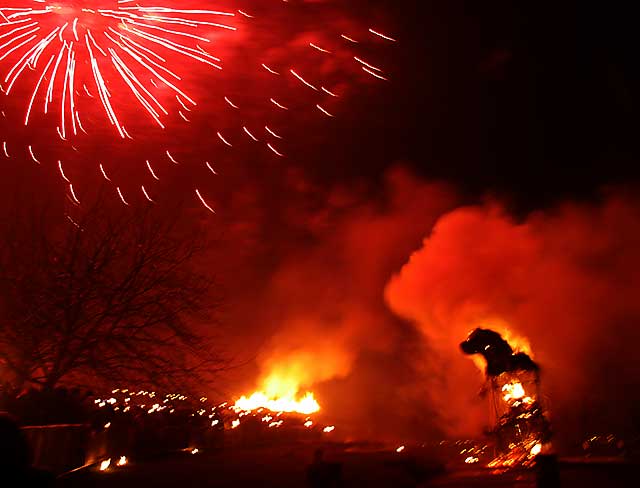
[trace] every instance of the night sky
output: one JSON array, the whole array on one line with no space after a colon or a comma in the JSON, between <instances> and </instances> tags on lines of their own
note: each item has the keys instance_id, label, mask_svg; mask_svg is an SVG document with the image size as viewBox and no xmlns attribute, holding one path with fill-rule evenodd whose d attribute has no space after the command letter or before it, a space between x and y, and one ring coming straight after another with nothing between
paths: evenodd
<instances>
[{"instance_id":1,"label":"night sky","mask_svg":"<svg viewBox=\"0 0 640 488\"><path fill-rule=\"evenodd\" d=\"M503 1L477 2L389 2L403 5L399 17L407 42L402 45L402 82L405 88L394 92L410 129L399 129L397 153L413 162L422 174L452 180L476 192L488 189L505 192L527 207L543 204L568 194L587 194L599 185L638 177L635 136L638 126L638 72L634 54L633 30L628 11L613 7L591 8L577 2L565 2L561 5L539 2L525 4Z\"/></svg>"}]
</instances>

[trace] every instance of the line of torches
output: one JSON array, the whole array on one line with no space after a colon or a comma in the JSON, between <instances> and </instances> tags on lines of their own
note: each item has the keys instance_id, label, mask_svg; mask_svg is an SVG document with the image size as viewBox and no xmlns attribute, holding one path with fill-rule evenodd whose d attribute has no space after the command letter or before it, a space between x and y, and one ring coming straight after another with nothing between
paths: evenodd
<instances>
[{"instance_id":1,"label":"line of torches","mask_svg":"<svg viewBox=\"0 0 640 488\"><path fill-rule=\"evenodd\" d=\"M270 428L277 429L285 425L286 420L295 417L296 421L300 421L299 416L304 416L302 425L307 429L320 428L323 434L331 434L337 428L333 425L318 425L312 416L322 409L312 393L308 392L300 397L270 398L262 392L256 392L249 396L241 396L233 405L226 402L213 406L204 406L208 401L207 397L199 397L197 409L193 407L188 396L178 393L169 393L163 397L156 392L144 390L114 389L108 398L96 398L93 403L99 408L110 408L115 412L124 412L137 411L150 415L165 411L172 415L178 410L192 409L191 417L207 415L211 421L210 427L221 428L232 431L240 427L245 417L257 417ZM460 452L466 464L478 464L489 446L479 446L474 441L451 441L452 446L464 447ZM100 471L108 471L115 467L127 466L128 462L127 456L121 456L115 460L110 458L101 461L98 467ZM524 397L524 392L517 385L505 392L505 402L511 398ZM194 455L202 452L198 447L192 447L184 450ZM404 444L394 449L399 454L408 450ZM446 447L449 441L441 441L440 446ZM111 421L104 425L105 430L111 427ZM527 396L523 401L529 401Z\"/></svg>"},{"instance_id":2,"label":"line of torches","mask_svg":"<svg viewBox=\"0 0 640 488\"><path fill-rule=\"evenodd\" d=\"M207 406L208 398L204 396L198 399L197 408L194 407L188 396L178 393L169 393L163 396L153 391L141 390L137 391L126 389L113 389L108 397L94 399L94 405L99 408L109 408L116 412L135 412L151 415L162 412L173 414L178 410L192 410L191 417L206 415L211 421L210 427L214 427L232 430L236 429L241 425L243 417L259 417L262 422L266 423L268 428L279 428L285 425L286 420L294 417L298 422L300 415L305 416L302 425L308 429L320 428L323 434L329 434L335 431L335 425L319 425L311 416L320 411L320 406L311 391L297 399L293 397L271 398L261 392L255 392L250 397L242 396L234 404L224 403L213 406ZM97 467L101 471L107 471L114 467L123 467L129 462L125 455L115 461L110 458L102 460ZM185 450L193 454L201 453L200 449L193 447ZM111 428L111 421L104 425L105 430Z\"/></svg>"}]
</instances>

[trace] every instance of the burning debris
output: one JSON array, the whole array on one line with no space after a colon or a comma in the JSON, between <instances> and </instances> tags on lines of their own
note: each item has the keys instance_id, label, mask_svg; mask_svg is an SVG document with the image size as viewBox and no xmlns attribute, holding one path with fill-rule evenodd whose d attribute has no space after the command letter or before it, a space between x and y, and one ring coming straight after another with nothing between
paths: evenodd
<instances>
[{"instance_id":1,"label":"burning debris","mask_svg":"<svg viewBox=\"0 0 640 488\"><path fill-rule=\"evenodd\" d=\"M497 332L488 329L476 328L460 346L463 352L468 355L480 354L484 359L486 364L485 371L492 410L495 417L495 426L490 433L495 439L496 457L489 463L489 467L511 467L519 465L530 465L550 439L550 426L544 409L540 402L539 388L540 380L538 366L526 352L517 351Z\"/></svg>"},{"instance_id":2,"label":"burning debris","mask_svg":"<svg viewBox=\"0 0 640 488\"><path fill-rule=\"evenodd\" d=\"M284 426L295 429L302 426L305 431L327 434L334 430L333 426L323 427L310 416L319 412L321 408L313 393L309 391L303 394L300 380L293 374L287 374L281 375L273 372L261 382L261 388L249 395L242 396L232 405L226 407L227 411L237 417L232 421L231 428L235 429L245 423L264 424L270 429L279 429Z\"/></svg>"},{"instance_id":3,"label":"burning debris","mask_svg":"<svg viewBox=\"0 0 640 488\"><path fill-rule=\"evenodd\" d=\"M262 380L260 390L256 391L249 396L243 396L236 401L234 407L237 411L246 412L253 412L261 409L279 413L296 413L306 415L310 415L320 411L320 406L312 392L301 393L301 382L297 374L297 367L283 373L273 372Z\"/></svg>"},{"instance_id":4,"label":"burning debris","mask_svg":"<svg viewBox=\"0 0 640 488\"><path fill-rule=\"evenodd\" d=\"M254 392L250 397L243 396L235 402L235 407L242 411L253 411L261 408L276 412L299 413L308 415L319 411L320 407L318 403L311 392L307 392L302 398L297 398L293 395L288 395L284 397L270 397L262 392Z\"/></svg>"}]
</instances>

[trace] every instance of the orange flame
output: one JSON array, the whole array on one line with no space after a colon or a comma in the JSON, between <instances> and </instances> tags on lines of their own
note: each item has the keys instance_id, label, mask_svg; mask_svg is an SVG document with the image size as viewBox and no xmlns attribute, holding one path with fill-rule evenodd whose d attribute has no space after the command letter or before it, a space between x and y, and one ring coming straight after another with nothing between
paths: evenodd
<instances>
[{"instance_id":1,"label":"orange flame","mask_svg":"<svg viewBox=\"0 0 640 488\"><path fill-rule=\"evenodd\" d=\"M262 389L253 393L249 396L243 396L237 400L234 406L235 409L245 411L253 411L262 408L275 412L285 412L289 413L294 412L308 415L320 411L320 406L311 392L308 392L303 395L300 394L300 384L295 375L284 375L272 374L263 381Z\"/></svg>"},{"instance_id":2,"label":"orange flame","mask_svg":"<svg viewBox=\"0 0 640 488\"><path fill-rule=\"evenodd\" d=\"M521 402L526 404L530 404L534 401L532 397L527 395L523 386L521 382L517 381L513 381L502 386L503 397L504 401L510 404L512 403Z\"/></svg>"},{"instance_id":3,"label":"orange flame","mask_svg":"<svg viewBox=\"0 0 640 488\"><path fill-rule=\"evenodd\" d=\"M505 384L502 388L502 391L505 392L504 399L506 402L512 399L519 400L525 396L525 392L523 387L520 382L514 382Z\"/></svg>"},{"instance_id":4,"label":"orange flame","mask_svg":"<svg viewBox=\"0 0 640 488\"><path fill-rule=\"evenodd\" d=\"M307 392L302 398L296 398L296 396L270 397L262 392L254 392L250 397L243 396L235 402L235 408L245 411L253 411L262 408L276 412L295 412L308 415L320 411L320 407L312 392Z\"/></svg>"}]
</instances>

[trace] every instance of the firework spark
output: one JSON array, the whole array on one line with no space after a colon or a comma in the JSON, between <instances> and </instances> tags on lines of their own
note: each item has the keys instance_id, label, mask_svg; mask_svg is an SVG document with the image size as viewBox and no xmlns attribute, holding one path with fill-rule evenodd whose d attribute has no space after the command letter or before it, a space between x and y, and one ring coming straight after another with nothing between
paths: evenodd
<instances>
[{"instance_id":1,"label":"firework spark","mask_svg":"<svg viewBox=\"0 0 640 488\"><path fill-rule=\"evenodd\" d=\"M192 195L208 212L214 212L213 177L223 172L228 150L243 151L243 145L262 146L269 157L286 158L290 150L286 143L305 125L343 116L350 96L364 85L389 80L379 48L396 40L384 32L342 17L339 9L327 8L325 17L303 17L308 12L285 2L242 2L243 10L229 0L183 0L0 0L0 90L24 124L11 122L2 110L8 129L0 155L13 160L26 159L45 168L51 166L57 172L75 206L87 200L87 159L98 159L93 171L123 205L159 202L164 191L155 185L168 185L174 175L172 166L192 173ZM41 138L42 129L57 133L59 140ZM206 83L208 72L217 83ZM96 147L105 148L96 158Z\"/></svg>"},{"instance_id":2,"label":"firework spark","mask_svg":"<svg viewBox=\"0 0 640 488\"><path fill-rule=\"evenodd\" d=\"M171 92L185 110L197 104L180 86L181 77L167 61L177 55L222 70L222 60L206 51L213 31L233 31L237 28L230 24L236 14L228 11L184 9L145 5L131 0L96 0L90 1L62 0L34 0L19 2L21 6L0 7L0 62L7 60L8 65L1 81L5 95L10 95L18 81L33 83L24 118L27 126L37 106L48 114L56 105L59 113L58 134L65 141L70 133L86 132L82 124L81 98L97 101L122 139L128 136L114 101L114 89L125 88L144 111L158 126L164 128L163 117L170 115L163 93ZM32 81L30 71L37 74Z\"/></svg>"}]
</instances>

